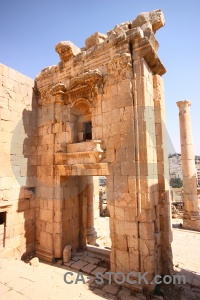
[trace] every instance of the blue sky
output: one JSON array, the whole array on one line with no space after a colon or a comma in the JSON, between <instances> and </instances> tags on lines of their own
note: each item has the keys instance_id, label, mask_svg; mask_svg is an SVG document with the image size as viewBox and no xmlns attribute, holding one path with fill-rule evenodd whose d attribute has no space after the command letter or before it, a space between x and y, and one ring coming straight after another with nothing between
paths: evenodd
<instances>
[{"instance_id":1,"label":"blue sky","mask_svg":"<svg viewBox=\"0 0 200 300\"><path fill-rule=\"evenodd\" d=\"M200 78L200 61L199 57L200 49L200 37L199 33L200 27L200 0L194 0L191 1L181 0L172 1L168 0L114 0L101 1L91 0L82 1L52 0L37 0L33 1L29 0L2 0L0 7L0 62L32 78L33 78L44 68L51 65L55 65L59 62L59 58L54 49L56 43L62 40L69 40L79 47L83 47L86 38L96 31L105 33L116 25L126 21L131 21L141 12L149 11L160 8L164 12L166 23L165 27L156 32L156 37L160 45L159 51L159 55L168 72L164 75L165 87L165 92L167 115L167 128L175 152L180 150L178 108L176 105L176 101L188 99L192 101L191 111L193 131L193 137L195 153L200 155L200 140L199 136L200 124L200 98L199 94Z\"/></svg>"}]
</instances>

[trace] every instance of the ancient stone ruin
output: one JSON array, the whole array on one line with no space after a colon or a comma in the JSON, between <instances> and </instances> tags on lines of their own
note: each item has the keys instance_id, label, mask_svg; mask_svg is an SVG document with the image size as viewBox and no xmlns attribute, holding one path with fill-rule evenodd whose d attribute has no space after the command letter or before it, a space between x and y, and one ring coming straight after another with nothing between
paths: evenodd
<instances>
[{"instance_id":1,"label":"ancient stone ruin","mask_svg":"<svg viewBox=\"0 0 200 300\"><path fill-rule=\"evenodd\" d=\"M35 251L38 258L48 261L63 257L63 250L68 245L74 250L83 249L89 244L95 244L96 234L94 222L98 200L98 176L106 176L107 188L107 203L110 214L111 249L110 258L111 272L148 272L148 280L151 281L156 274L171 274L172 268L169 180L167 144L165 124L165 108L162 76L166 71L157 54L159 44L155 37L156 31L164 25L164 16L160 10L142 14L132 21L117 25L106 34L97 32L86 39L84 48L80 49L69 41L59 42L55 48L60 58L58 65L46 68L38 74L35 81L1 64L2 87L1 92L1 132L2 140L0 149L3 168L1 172L0 231L0 253L2 257L13 257L18 258Z\"/></svg>"},{"instance_id":2,"label":"ancient stone ruin","mask_svg":"<svg viewBox=\"0 0 200 300\"><path fill-rule=\"evenodd\" d=\"M183 227L187 229L197 230L200 231L200 204L198 199L197 190L197 180L195 163L194 158L194 152L192 138L192 131L190 114L190 110L191 102L187 100L182 101L178 101L177 105L179 109L180 133L181 149L181 160L182 164L183 184L184 211L183 220Z\"/></svg>"}]
</instances>

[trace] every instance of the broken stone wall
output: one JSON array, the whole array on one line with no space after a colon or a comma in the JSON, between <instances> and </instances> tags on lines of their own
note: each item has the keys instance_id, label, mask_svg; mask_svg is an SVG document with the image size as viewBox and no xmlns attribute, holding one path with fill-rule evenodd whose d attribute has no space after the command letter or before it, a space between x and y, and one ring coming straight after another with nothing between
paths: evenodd
<instances>
[{"instance_id":1,"label":"broken stone wall","mask_svg":"<svg viewBox=\"0 0 200 300\"><path fill-rule=\"evenodd\" d=\"M0 217L4 215L3 230L3 244L0 243L0 256L3 257L21 258L25 254L33 252L35 248L35 204L34 189L36 185L36 180L37 158L36 154L37 132L36 127L37 123L36 104L36 96L34 92L34 80L4 65L0 65L0 74L1 78L0 97L1 99L0 106Z\"/></svg>"}]
</instances>

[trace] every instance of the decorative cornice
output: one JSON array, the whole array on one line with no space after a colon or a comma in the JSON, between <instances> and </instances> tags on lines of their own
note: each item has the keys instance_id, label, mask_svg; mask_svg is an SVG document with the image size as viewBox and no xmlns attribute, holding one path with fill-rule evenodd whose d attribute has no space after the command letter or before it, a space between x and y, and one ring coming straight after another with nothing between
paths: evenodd
<instances>
[{"instance_id":1,"label":"decorative cornice","mask_svg":"<svg viewBox=\"0 0 200 300\"><path fill-rule=\"evenodd\" d=\"M66 85L61 83L57 83L57 84L53 86L50 90L50 94L54 95L53 96L62 94L63 95L67 90Z\"/></svg>"},{"instance_id":2,"label":"decorative cornice","mask_svg":"<svg viewBox=\"0 0 200 300\"><path fill-rule=\"evenodd\" d=\"M157 30L165 25L165 21L163 13L160 9L158 9L150 12L148 12L142 13L137 16L136 19L133 20L132 23L131 27L134 28L139 26L141 27L145 25L145 26L150 28L150 26L155 33Z\"/></svg>"},{"instance_id":3,"label":"decorative cornice","mask_svg":"<svg viewBox=\"0 0 200 300\"><path fill-rule=\"evenodd\" d=\"M103 76L101 72L97 69L93 70L89 70L86 72L78 76L71 79L70 83L69 88L66 94L68 94L69 95L71 100L77 99L78 98L82 95L83 98L83 95L87 98L95 97L98 93L99 91L102 87L103 80Z\"/></svg>"},{"instance_id":4,"label":"decorative cornice","mask_svg":"<svg viewBox=\"0 0 200 300\"><path fill-rule=\"evenodd\" d=\"M55 85L49 90L51 91L49 91L52 96L55 96L55 103L64 104L64 95L67 89L65 84L59 83Z\"/></svg>"},{"instance_id":5,"label":"decorative cornice","mask_svg":"<svg viewBox=\"0 0 200 300\"><path fill-rule=\"evenodd\" d=\"M165 68L158 57L157 53L156 52L152 46L148 38L147 37L143 37L143 38L136 40L134 44L133 43L132 56L133 60L138 60L136 59L144 58L153 72L155 76L155 74L162 75L166 73L166 69Z\"/></svg>"},{"instance_id":6,"label":"decorative cornice","mask_svg":"<svg viewBox=\"0 0 200 300\"><path fill-rule=\"evenodd\" d=\"M69 41L62 41L58 43L57 44L55 47L56 52L58 53L61 60L61 61L65 63L66 62L80 53L81 53L81 50L71 42Z\"/></svg>"},{"instance_id":7,"label":"decorative cornice","mask_svg":"<svg viewBox=\"0 0 200 300\"><path fill-rule=\"evenodd\" d=\"M71 104L78 99L83 98L92 100L97 94L102 92L103 80L103 76L101 72L97 69L93 70L89 70L82 74L71 79L68 86L63 83L58 83L50 87L43 89L39 89L40 97L39 104L42 105L48 101L63 104Z\"/></svg>"}]
</instances>

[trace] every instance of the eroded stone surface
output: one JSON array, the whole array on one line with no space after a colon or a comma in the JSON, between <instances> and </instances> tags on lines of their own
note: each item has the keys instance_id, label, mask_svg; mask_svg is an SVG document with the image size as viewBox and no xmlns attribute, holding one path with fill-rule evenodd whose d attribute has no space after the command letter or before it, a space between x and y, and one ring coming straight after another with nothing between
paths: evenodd
<instances>
[{"instance_id":1,"label":"eroded stone surface","mask_svg":"<svg viewBox=\"0 0 200 300\"><path fill-rule=\"evenodd\" d=\"M81 52L81 50L71 42L69 41L60 41L55 47L56 52L59 54L61 61L65 62L72 58Z\"/></svg>"},{"instance_id":2,"label":"eroded stone surface","mask_svg":"<svg viewBox=\"0 0 200 300\"><path fill-rule=\"evenodd\" d=\"M77 261L73 264L70 266L72 268L78 270L80 270L89 263L86 262L81 260L79 260Z\"/></svg>"},{"instance_id":3,"label":"eroded stone surface","mask_svg":"<svg viewBox=\"0 0 200 300\"><path fill-rule=\"evenodd\" d=\"M72 246L69 245L65 246L65 247L63 251L63 261L64 263L68 263L70 261L71 257L71 247Z\"/></svg>"},{"instance_id":4,"label":"eroded stone surface","mask_svg":"<svg viewBox=\"0 0 200 300\"><path fill-rule=\"evenodd\" d=\"M140 26L143 30L149 30L153 29L154 32L160 28L164 26L165 23L164 16L161 10L158 9L151 12L142 13L139 15L138 15L136 19L132 21L132 28Z\"/></svg>"},{"instance_id":5,"label":"eroded stone surface","mask_svg":"<svg viewBox=\"0 0 200 300\"><path fill-rule=\"evenodd\" d=\"M91 264L87 264L86 266L82 267L81 271L82 269L82 271L87 273L91 273L91 270L92 272L95 268L96 270L97 265Z\"/></svg>"}]
</instances>

